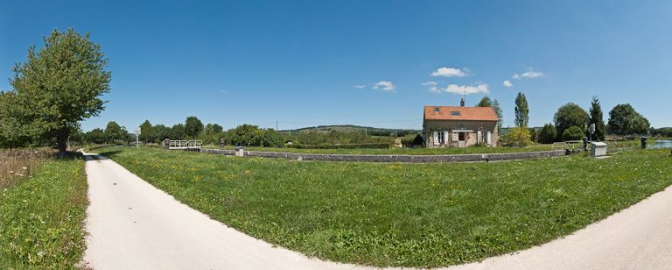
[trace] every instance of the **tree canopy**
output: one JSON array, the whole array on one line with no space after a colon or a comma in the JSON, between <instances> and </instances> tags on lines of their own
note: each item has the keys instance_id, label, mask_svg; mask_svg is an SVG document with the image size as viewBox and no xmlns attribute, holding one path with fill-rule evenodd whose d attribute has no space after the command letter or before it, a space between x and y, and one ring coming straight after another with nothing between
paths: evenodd
<instances>
[{"instance_id":1,"label":"tree canopy","mask_svg":"<svg viewBox=\"0 0 672 270\"><path fill-rule=\"evenodd\" d=\"M492 101L488 96L484 96L479 102L480 103L476 104L476 107L492 107Z\"/></svg>"},{"instance_id":2,"label":"tree canopy","mask_svg":"<svg viewBox=\"0 0 672 270\"><path fill-rule=\"evenodd\" d=\"M582 130L585 129L589 117L587 112L578 105L574 103L569 103L559 108L554 117L554 120L558 135L562 135L564 132L566 130L573 126L581 128Z\"/></svg>"},{"instance_id":3,"label":"tree canopy","mask_svg":"<svg viewBox=\"0 0 672 270\"><path fill-rule=\"evenodd\" d=\"M555 142L558 137L557 131L556 127L552 124L549 123L544 125L539 134L539 142L545 144L550 144Z\"/></svg>"},{"instance_id":4,"label":"tree canopy","mask_svg":"<svg viewBox=\"0 0 672 270\"><path fill-rule=\"evenodd\" d=\"M184 127L185 127L185 135L190 138L195 138L203 131L204 127L203 123L196 117L194 116L190 116L186 118L186 119Z\"/></svg>"},{"instance_id":5,"label":"tree canopy","mask_svg":"<svg viewBox=\"0 0 672 270\"><path fill-rule=\"evenodd\" d=\"M619 135L645 134L649 131L650 123L647 119L637 112L635 110L630 104L618 104L609 113L609 119L608 123L609 131L614 134Z\"/></svg>"},{"instance_id":6,"label":"tree canopy","mask_svg":"<svg viewBox=\"0 0 672 270\"><path fill-rule=\"evenodd\" d=\"M34 45L28 49L28 58L24 64L16 64L13 70L15 76L9 81L13 88L12 94L2 94L12 98L11 103L4 106L10 106L11 120L5 120L5 125L12 126L12 123L21 123L21 127L17 129L21 134L11 135L18 138L22 136L55 138L61 153L65 152L67 139L79 122L87 118L98 115L104 108L105 101L101 100L102 95L109 92L110 88L111 73L106 70L108 63L99 45L89 40L89 34L82 35L70 29L64 32L53 30L49 36L43 38L44 44L38 51Z\"/></svg>"},{"instance_id":7,"label":"tree canopy","mask_svg":"<svg viewBox=\"0 0 672 270\"><path fill-rule=\"evenodd\" d=\"M112 142L121 141L121 140L126 141L128 136L128 133L125 127L120 126L119 124L114 121L110 121L107 125L105 131L104 131L106 139L108 142Z\"/></svg>"}]
</instances>

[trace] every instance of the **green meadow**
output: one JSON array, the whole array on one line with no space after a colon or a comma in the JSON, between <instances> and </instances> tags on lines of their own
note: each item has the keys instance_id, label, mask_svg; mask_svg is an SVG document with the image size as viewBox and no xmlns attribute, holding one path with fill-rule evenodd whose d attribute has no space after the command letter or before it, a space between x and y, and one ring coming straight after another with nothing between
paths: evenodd
<instances>
[{"instance_id":1,"label":"green meadow","mask_svg":"<svg viewBox=\"0 0 672 270\"><path fill-rule=\"evenodd\" d=\"M98 151L118 162L153 185L169 193L179 200L238 230L265 241L323 259L341 262L378 266L438 267L476 261L492 256L529 248L571 233L627 207L672 184L672 159L667 151L636 150L619 152L609 159L595 159L582 155L532 160L490 163L434 164L396 164L305 162L277 159L239 158L190 152L172 151L144 148L109 147Z\"/></svg>"}]
</instances>

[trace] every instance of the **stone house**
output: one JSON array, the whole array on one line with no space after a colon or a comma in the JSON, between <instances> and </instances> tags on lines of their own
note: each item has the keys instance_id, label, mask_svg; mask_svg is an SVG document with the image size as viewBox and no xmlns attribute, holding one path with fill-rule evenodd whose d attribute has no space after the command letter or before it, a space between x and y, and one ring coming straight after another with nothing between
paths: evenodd
<instances>
[{"instance_id":1,"label":"stone house","mask_svg":"<svg viewBox=\"0 0 672 270\"><path fill-rule=\"evenodd\" d=\"M426 147L430 148L449 147L467 147L479 144L482 145L496 147L499 138L498 129L498 117L495 112L491 107L465 107L462 100L462 106L425 106L423 118L423 131Z\"/></svg>"}]
</instances>

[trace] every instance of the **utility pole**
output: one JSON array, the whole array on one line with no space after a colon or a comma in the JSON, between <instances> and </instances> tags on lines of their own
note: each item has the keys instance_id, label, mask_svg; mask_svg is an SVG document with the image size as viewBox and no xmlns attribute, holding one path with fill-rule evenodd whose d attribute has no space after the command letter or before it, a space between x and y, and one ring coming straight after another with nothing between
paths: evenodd
<instances>
[{"instance_id":1,"label":"utility pole","mask_svg":"<svg viewBox=\"0 0 672 270\"><path fill-rule=\"evenodd\" d=\"M278 121L276 121L276 126L275 130L278 131Z\"/></svg>"}]
</instances>

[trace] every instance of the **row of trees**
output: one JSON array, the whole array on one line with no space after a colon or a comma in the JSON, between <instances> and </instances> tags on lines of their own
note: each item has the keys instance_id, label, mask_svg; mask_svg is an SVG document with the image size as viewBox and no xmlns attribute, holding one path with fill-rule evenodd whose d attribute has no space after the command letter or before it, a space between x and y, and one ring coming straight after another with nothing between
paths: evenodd
<instances>
[{"instance_id":1,"label":"row of trees","mask_svg":"<svg viewBox=\"0 0 672 270\"><path fill-rule=\"evenodd\" d=\"M629 104L618 104L609 113L609 119L606 125L598 96L593 98L588 112L575 103L569 103L560 107L554 116L554 123L548 123L539 130L529 127L529 108L527 100L523 93L518 93L515 102L514 114L516 127L510 129L507 135L502 137L502 144L507 145L526 145L534 141L542 143L551 143L566 140L577 140L591 136L594 140L603 141L607 133L621 136L637 134L646 134L650 132L650 122ZM590 124L595 124L594 134L589 133ZM483 100L490 100L486 96Z\"/></svg>"},{"instance_id":2,"label":"row of trees","mask_svg":"<svg viewBox=\"0 0 672 270\"><path fill-rule=\"evenodd\" d=\"M218 124L210 123L205 125L195 116L186 117L185 122L168 127L164 125L152 125L148 119L140 125L141 134L138 139L145 143L160 143L165 139L181 140L186 139L194 139L201 140L206 144L217 144L222 140L228 145L279 147L290 141L295 145L314 146L337 145L370 144L392 144L395 140L391 137L368 136L364 131L358 132L340 132L333 130L329 132L313 131L306 131L291 133L281 133L273 129L262 129L257 126L245 124L226 131ZM94 129L82 135L84 142L97 143L121 143L136 140L133 136L128 133L125 127L120 126L114 121L108 123L106 129Z\"/></svg>"}]
</instances>

